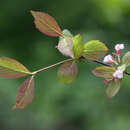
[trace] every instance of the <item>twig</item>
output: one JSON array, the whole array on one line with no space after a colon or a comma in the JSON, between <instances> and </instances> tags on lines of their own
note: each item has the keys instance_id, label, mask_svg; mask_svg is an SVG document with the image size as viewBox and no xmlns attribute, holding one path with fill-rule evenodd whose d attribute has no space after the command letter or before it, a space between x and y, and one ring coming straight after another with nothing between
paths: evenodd
<instances>
[{"instance_id":1,"label":"twig","mask_svg":"<svg viewBox=\"0 0 130 130\"><path fill-rule=\"evenodd\" d=\"M33 72L32 74L34 75L45 70L47 70L56 66L64 63L69 61L73 61L73 59L68 59L57 63L43 68Z\"/></svg>"},{"instance_id":2,"label":"twig","mask_svg":"<svg viewBox=\"0 0 130 130\"><path fill-rule=\"evenodd\" d=\"M103 62L94 60L93 62L95 62L102 65L110 67L113 67L109 64L107 64Z\"/></svg>"},{"instance_id":3,"label":"twig","mask_svg":"<svg viewBox=\"0 0 130 130\"><path fill-rule=\"evenodd\" d=\"M130 75L130 73L129 72L125 72L126 75Z\"/></svg>"}]
</instances>

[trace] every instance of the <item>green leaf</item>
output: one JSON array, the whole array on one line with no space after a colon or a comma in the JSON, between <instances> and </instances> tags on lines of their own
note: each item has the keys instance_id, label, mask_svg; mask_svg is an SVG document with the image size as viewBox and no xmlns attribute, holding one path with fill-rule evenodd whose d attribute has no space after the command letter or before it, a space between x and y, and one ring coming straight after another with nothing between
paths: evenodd
<instances>
[{"instance_id":1,"label":"green leaf","mask_svg":"<svg viewBox=\"0 0 130 130\"><path fill-rule=\"evenodd\" d=\"M126 70L126 64L123 64L119 66L118 67L117 69L123 72Z\"/></svg>"},{"instance_id":2,"label":"green leaf","mask_svg":"<svg viewBox=\"0 0 130 130\"><path fill-rule=\"evenodd\" d=\"M123 56L122 61L123 64L126 64L126 66L130 66L130 51L128 52Z\"/></svg>"},{"instance_id":3,"label":"green leaf","mask_svg":"<svg viewBox=\"0 0 130 130\"><path fill-rule=\"evenodd\" d=\"M119 92L121 83L121 80L116 80L118 81L112 80L109 84L108 88L106 90L106 94L108 98L112 98L113 97Z\"/></svg>"},{"instance_id":4,"label":"green leaf","mask_svg":"<svg viewBox=\"0 0 130 130\"><path fill-rule=\"evenodd\" d=\"M34 21L35 24L37 29L41 32L47 35L52 36L56 36L54 37L58 36L62 36L62 32L59 26L54 18L46 13L35 11L31 11L31 13L33 16L35 20Z\"/></svg>"},{"instance_id":5,"label":"green leaf","mask_svg":"<svg viewBox=\"0 0 130 130\"><path fill-rule=\"evenodd\" d=\"M73 42L72 38L68 37L64 38L63 39L59 41L57 48L63 55L72 57L73 58L74 57L73 50Z\"/></svg>"},{"instance_id":6,"label":"green leaf","mask_svg":"<svg viewBox=\"0 0 130 130\"><path fill-rule=\"evenodd\" d=\"M3 58L0 58L0 75L1 77L10 78L16 78L23 77L27 75L31 74L31 73L27 68L17 61L13 59L5 57L1 57Z\"/></svg>"},{"instance_id":7,"label":"green leaf","mask_svg":"<svg viewBox=\"0 0 130 130\"><path fill-rule=\"evenodd\" d=\"M79 34L74 37L73 38L73 47L74 55L75 59L77 59L82 56L84 47L82 36Z\"/></svg>"},{"instance_id":8,"label":"green leaf","mask_svg":"<svg viewBox=\"0 0 130 130\"><path fill-rule=\"evenodd\" d=\"M66 37L71 37L72 39L73 36L69 30L68 29L64 29L62 32L63 36ZM64 38L61 36L60 35L59 40L62 40Z\"/></svg>"},{"instance_id":9,"label":"green leaf","mask_svg":"<svg viewBox=\"0 0 130 130\"><path fill-rule=\"evenodd\" d=\"M112 74L117 70L115 68L111 67L104 66L100 66L96 68L92 71L94 75L96 75L98 77L102 77L106 79L112 79Z\"/></svg>"},{"instance_id":10,"label":"green leaf","mask_svg":"<svg viewBox=\"0 0 130 130\"><path fill-rule=\"evenodd\" d=\"M21 86L19 90L18 95L16 101L16 105L12 107L14 108L11 109L23 109L28 105L32 103L34 96L34 77L32 76L28 78L27 78Z\"/></svg>"},{"instance_id":11,"label":"green leaf","mask_svg":"<svg viewBox=\"0 0 130 130\"><path fill-rule=\"evenodd\" d=\"M75 62L71 61L67 62L63 64L59 67L58 72L57 71L58 78L62 83L66 84L70 84L74 81L77 76L78 71L77 64Z\"/></svg>"},{"instance_id":12,"label":"green leaf","mask_svg":"<svg viewBox=\"0 0 130 130\"><path fill-rule=\"evenodd\" d=\"M93 40L88 42L84 45L84 54L83 54L86 59L93 60L97 60L105 56L105 55L108 50L108 49L105 44L104 44L101 42L97 40Z\"/></svg>"}]
</instances>

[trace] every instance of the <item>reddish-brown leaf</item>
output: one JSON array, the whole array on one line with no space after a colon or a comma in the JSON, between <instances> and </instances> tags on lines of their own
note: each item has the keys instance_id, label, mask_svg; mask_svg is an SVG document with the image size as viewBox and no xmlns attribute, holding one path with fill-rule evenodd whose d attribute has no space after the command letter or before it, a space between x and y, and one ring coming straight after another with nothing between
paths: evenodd
<instances>
[{"instance_id":1,"label":"reddish-brown leaf","mask_svg":"<svg viewBox=\"0 0 130 130\"><path fill-rule=\"evenodd\" d=\"M30 77L24 81L24 82L21 86L19 90L18 95L16 101L16 105L11 109L23 109L28 105L32 103L34 96L34 77L32 76Z\"/></svg>"},{"instance_id":2,"label":"reddish-brown leaf","mask_svg":"<svg viewBox=\"0 0 130 130\"><path fill-rule=\"evenodd\" d=\"M31 72L23 65L17 61L13 59L5 57L1 57L3 58L0 58L0 75L1 77L10 78L18 78L31 74Z\"/></svg>"},{"instance_id":3,"label":"reddish-brown leaf","mask_svg":"<svg viewBox=\"0 0 130 130\"><path fill-rule=\"evenodd\" d=\"M41 32L47 35L52 36L56 36L54 37L58 36L62 36L62 32L59 26L54 18L46 13L35 11L31 11L31 13L33 16L35 20L34 21L35 24L37 29Z\"/></svg>"},{"instance_id":4,"label":"reddish-brown leaf","mask_svg":"<svg viewBox=\"0 0 130 130\"><path fill-rule=\"evenodd\" d=\"M59 67L58 72L57 71L58 78L62 83L66 84L70 84L74 81L77 76L78 71L77 64L75 62L71 61L67 62L63 64Z\"/></svg>"},{"instance_id":5,"label":"reddish-brown leaf","mask_svg":"<svg viewBox=\"0 0 130 130\"><path fill-rule=\"evenodd\" d=\"M113 80L111 81L110 82L108 88L106 90L106 94L108 98L112 98L113 97L119 92L121 83L121 80L116 80L118 81Z\"/></svg>"},{"instance_id":6,"label":"reddish-brown leaf","mask_svg":"<svg viewBox=\"0 0 130 130\"><path fill-rule=\"evenodd\" d=\"M113 67L104 66L101 66L97 67L92 71L94 75L96 75L98 77L102 77L106 79L112 79L113 78L112 74L117 70Z\"/></svg>"}]
</instances>

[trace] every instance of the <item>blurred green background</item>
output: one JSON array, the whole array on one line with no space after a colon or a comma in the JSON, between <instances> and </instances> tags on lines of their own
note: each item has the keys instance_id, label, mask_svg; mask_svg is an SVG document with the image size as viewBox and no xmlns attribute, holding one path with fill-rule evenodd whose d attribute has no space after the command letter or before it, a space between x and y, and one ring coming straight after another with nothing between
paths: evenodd
<instances>
[{"instance_id":1,"label":"blurred green background","mask_svg":"<svg viewBox=\"0 0 130 130\"><path fill-rule=\"evenodd\" d=\"M35 78L35 97L33 103L23 110L12 111L11 108L15 103L19 87L25 79L8 79L0 78L0 130L67 130L130 130L130 77L126 76L124 78L121 90L114 99L106 99L105 92L106 87L103 83L103 80L94 76L91 71L97 64L87 62L79 65L79 73L75 82L71 85L65 85L59 82L56 75L57 67L41 73ZM81 33L84 37L84 41L95 40L99 40L105 43L112 51L115 44L120 43L124 43L126 48L124 52L130 50L130 0L36 0L0 0L0 56L5 56L13 58L21 62L32 71L55 63L66 58L61 55L55 47L59 38L49 37L36 30L33 22L33 18L30 14L29 10L43 11L53 16L57 21L62 29L68 28L73 34Z\"/></svg>"}]
</instances>

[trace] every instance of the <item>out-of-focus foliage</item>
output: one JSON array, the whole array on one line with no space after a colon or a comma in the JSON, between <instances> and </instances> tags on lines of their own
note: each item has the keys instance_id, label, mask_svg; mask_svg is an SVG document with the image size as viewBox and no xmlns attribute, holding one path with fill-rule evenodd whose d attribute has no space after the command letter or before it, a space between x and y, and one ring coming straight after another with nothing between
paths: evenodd
<instances>
[{"instance_id":1,"label":"out-of-focus foliage","mask_svg":"<svg viewBox=\"0 0 130 130\"><path fill-rule=\"evenodd\" d=\"M123 84L120 91L117 96L110 100L106 99L105 92L104 94L106 88L99 78L93 76L93 74L89 72L97 66L90 62L87 62L79 65L79 75L76 81L71 85L64 85L58 81L56 74L58 67L41 73L39 75L36 79L36 86L34 102L27 108L22 111L11 111L10 109L14 102L17 96L16 94L19 90L19 86L25 79L12 80L0 78L0 117L0 129L5 130L11 129L16 130L35 130L33 129L42 130L67 130L87 130L85 129L94 130L116 130L114 129L123 130L121 129L129 130L130 114L130 106L129 102L130 94L130 83L129 76L124 76ZM58 38L48 37L36 30L33 23L33 19L30 14L30 10L34 10L46 12L54 17L62 29L67 28L74 34L80 33L85 38L84 41L99 40L107 44L110 49L113 48L116 43L124 43L127 50L130 50L130 0L87 0L78 1L73 0L69 1L54 0L56 1L48 0L40 0L36 1L28 0L24 0L20 1L16 0L10 1L1 1L0 6L1 10L0 14L1 18L0 23L0 56L5 56L13 58L24 64L28 69L32 71L57 62L58 61L62 60L63 56L58 51L55 47L58 43Z\"/></svg>"}]
</instances>

